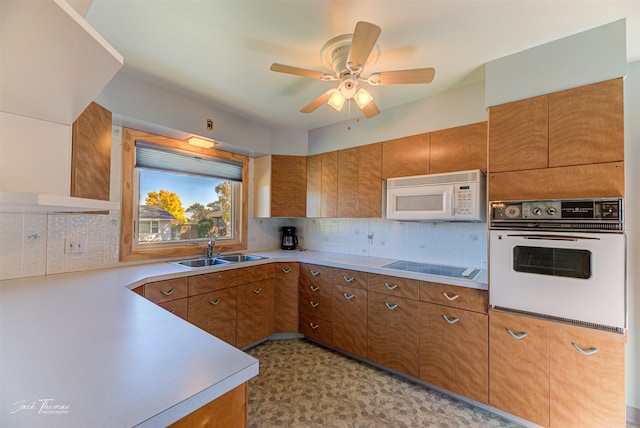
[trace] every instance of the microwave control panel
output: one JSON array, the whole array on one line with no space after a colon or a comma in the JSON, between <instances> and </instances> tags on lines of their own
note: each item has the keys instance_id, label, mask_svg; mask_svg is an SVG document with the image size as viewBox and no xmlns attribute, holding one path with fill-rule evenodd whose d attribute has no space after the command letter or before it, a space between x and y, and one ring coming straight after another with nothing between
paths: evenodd
<instances>
[{"instance_id":1,"label":"microwave control panel","mask_svg":"<svg viewBox=\"0 0 640 428\"><path fill-rule=\"evenodd\" d=\"M455 207L455 214L457 217L464 218L464 216L473 216L476 211L475 204L479 203L473 197L476 192L477 185L474 183L466 183L464 184L456 184L455 186L454 193L456 202Z\"/></svg>"}]
</instances>

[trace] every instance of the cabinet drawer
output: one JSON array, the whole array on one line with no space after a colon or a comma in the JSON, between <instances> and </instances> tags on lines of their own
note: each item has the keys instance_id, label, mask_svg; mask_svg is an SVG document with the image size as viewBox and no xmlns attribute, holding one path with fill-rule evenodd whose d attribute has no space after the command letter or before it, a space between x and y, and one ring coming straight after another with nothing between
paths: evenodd
<instances>
[{"instance_id":1,"label":"cabinet drawer","mask_svg":"<svg viewBox=\"0 0 640 428\"><path fill-rule=\"evenodd\" d=\"M488 294L486 290L482 290L464 287L424 281L420 281L420 300L428 302L478 312L486 314L488 309Z\"/></svg>"},{"instance_id":2,"label":"cabinet drawer","mask_svg":"<svg viewBox=\"0 0 640 428\"><path fill-rule=\"evenodd\" d=\"M368 274L368 291L412 299L417 300L419 299L419 281L417 280L403 278L376 274Z\"/></svg>"},{"instance_id":3,"label":"cabinet drawer","mask_svg":"<svg viewBox=\"0 0 640 428\"><path fill-rule=\"evenodd\" d=\"M274 264L274 277L277 281L275 282L293 282L298 283L299 273L299 264L294 262L289 263L287 262L279 262Z\"/></svg>"},{"instance_id":4,"label":"cabinet drawer","mask_svg":"<svg viewBox=\"0 0 640 428\"><path fill-rule=\"evenodd\" d=\"M299 289L300 293L308 294L311 296L318 296L315 298L330 298L332 291L332 286L328 284L318 284L300 281L299 285Z\"/></svg>"},{"instance_id":5,"label":"cabinet drawer","mask_svg":"<svg viewBox=\"0 0 640 428\"><path fill-rule=\"evenodd\" d=\"M161 307L181 318L187 320L188 312L188 298L184 296L184 298L179 299L157 304Z\"/></svg>"},{"instance_id":6,"label":"cabinet drawer","mask_svg":"<svg viewBox=\"0 0 640 428\"><path fill-rule=\"evenodd\" d=\"M300 324L299 329L301 333L310 338L312 338L332 346L333 342L332 323L328 321L303 314L300 315Z\"/></svg>"},{"instance_id":7,"label":"cabinet drawer","mask_svg":"<svg viewBox=\"0 0 640 428\"><path fill-rule=\"evenodd\" d=\"M260 265L237 269L230 271L233 275L232 284L233 286L253 282L260 281L273 278L274 272L273 264L270 263L266 264Z\"/></svg>"},{"instance_id":8,"label":"cabinet drawer","mask_svg":"<svg viewBox=\"0 0 640 428\"><path fill-rule=\"evenodd\" d=\"M231 287L234 285L234 277L236 274L236 270L228 270L226 271L216 272L200 275L192 276L188 278L188 295L192 296Z\"/></svg>"},{"instance_id":9,"label":"cabinet drawer","mask_svg":"<svg viewBox=\"0 0 640 428\"><path fill-rule=\"evenodd\" d=\"M351 270L339 269L334 268L332 275L333 276L332 280L332 284L345 286L352 287L365 290L367 289L368 280L367 273L358 271Z\"/></svg>"},{"instance_id":10,"label":"cabinet drawer","mask_svg":"<svg viewBox=\"0 0 640 428\"><path fill-rule=\"evenodd\" d=\"M144 287L144 297L155 303L160 303L185 297L187 296L187 277L183 278L179 278L168 280L147 283Z\"/></svg>"},{"instance_id":11,"label":"cabinet drawer","mask_svg":"<svg viewBox=\"0 0 640 428\"><path fill-rule=\"evenodd\" d=\"M300 269L300 284L311 285L331 284L333 269L329 267L309 264L301 264Z\"/></svg>"},{"instance_id":12,"label":"cabinet drawer","mask_svg":"<svg viewBox=\"0 0 640 428\"><path fill-rule=\"evenodd\" d=\"M300 312L309 315L326 320L332 320L332 301L331 294L326 295L302 293L300 292L299 307Z\"/></svg>"}]
</instances>

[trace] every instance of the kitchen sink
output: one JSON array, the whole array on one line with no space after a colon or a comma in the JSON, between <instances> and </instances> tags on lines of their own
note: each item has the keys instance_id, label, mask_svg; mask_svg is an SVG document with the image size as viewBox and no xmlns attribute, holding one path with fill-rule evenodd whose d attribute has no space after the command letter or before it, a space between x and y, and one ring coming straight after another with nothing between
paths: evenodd
<instances>
[{"instance_id":1,"label":"kitchen sink","mask_svg":"<svg viewBox=\"0 0 640 428\"><path fill-rule=\"evenodd\" d=\"M208 267L218 265L224 265L232 263L238 263L265 259L266 257L244 254L232 254L230 255L223 255L216 257L203 257L195 259L181 261L171 262L170 263L184 266L192 268L197 268Z\"/></svg>"}]
</instances>

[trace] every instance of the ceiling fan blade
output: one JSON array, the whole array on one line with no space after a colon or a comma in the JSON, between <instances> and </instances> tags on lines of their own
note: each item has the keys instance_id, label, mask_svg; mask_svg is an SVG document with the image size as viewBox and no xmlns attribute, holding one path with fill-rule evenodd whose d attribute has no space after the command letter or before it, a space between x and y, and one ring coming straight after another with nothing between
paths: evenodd
<instances>
[{"instance_id":1,"label":"ceiling fan blade","mask_svg":"<svg viewBox=\"0 0 640 428\"><path fill-rule=\"evenodd\" d=\"M362 110L363 114L366 118L370 118L380 113L380 111L377 106L373 100L371 100Z\"/></svg>"},{"instance_id":2,"label":"ceiling fan blade","mask_svg":"<svg viewBox=\"0 0 640 428\"><path fill-rule=\"evenodd\" d=\"M284 73L306 77L323 80L336 80L335 77L323 72L312 70L291 66L283 65L284 64L273 63L270 68L271 71L279 72Z\"/></svg>"},{"instance_id":3,"label":"ceiling fan blade","mask_svg":"<svg viewBox=\"0 0 640 428\"><path fill-rule=\"evenodd\" d=\"M422 68L420 69L402 70L381 72L372 74L368 80L370 84L377 85L407 84L422 83L429 83L434 79L435 73L435 68Z\"/></svg>"},{"instance_id":4,"label":"ceiling fan blade","mask_svg":"<svg viewBox=\"0 0 640 428\"><path fill-rule=\"evenodd\" d=\"M358 21L353 34L352 40L347 59L347 63L352 70L356 71L360 68L363 68L371 53L382 30L377 25L362 21Z\"/></svg>"},{"instance_id":5,"label":"ceiling fan blade","mask_svg":"<svg viewBox=\"0 0 640 428\"><path fill-rule=\"evenodd\" d=\"M328 101L332 93L336 89L330 89L315 99L310 103L301 109L300 108L300 112L305 113L310 113L316 110L320 106Z\"/></svg>"}]
</instances>

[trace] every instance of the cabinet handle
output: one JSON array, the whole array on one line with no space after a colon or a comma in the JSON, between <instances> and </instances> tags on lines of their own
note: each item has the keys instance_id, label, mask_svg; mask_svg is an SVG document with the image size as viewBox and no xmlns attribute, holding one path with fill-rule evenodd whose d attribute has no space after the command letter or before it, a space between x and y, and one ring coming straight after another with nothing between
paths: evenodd
<instances>
[{"instance_id":1,"label":"cabinet handle","mask_svg":"<svg viewBox=\"0 0 640 428\"><path fill-rule=\"evenodd\" d=\"M161 290L160 290L163 295L168 296L174 293L176 289L175 288L175 287L167 291Z\"/></svg>"},{"instance_id":2,"label":"cabinet handle","mask_svg":"<svg viewBox=\"0 0 640 428\"><path fill-rule=\"evenodd\" d=\"M283 273L288 274L290 271L291 273L292 268L281 268L281 270Z\"/></svg>"},{"instance_id":3,"label":"cabinet handle","mask_svg":"<svg viewBox=\"0 0 640 428\"><path fill-rule=\"evenodd\" d=\"M575 343L572 343L573 347L577 350L584 355L588 356L594 354L598 351L598 349L593 347L589 350L587 351L583 350L580 346Z\"/></svg>"},{"instance_id":4,"label":"cabinet handle","mask_svg":"<svg viewBox=\"0 0 640 428\"><path fill-rule=\"evenodd\" d=\"M215 301L209 300L209 303L213 305L215 305L219 304L221 300L220 299L220 298L216 299Z\"/></svg>"},{"instance_id":5,"label":"cabinet handle","mask_svg":"<svg viewBox=\"0 0 640 428\"><path fill-rule=\"evenodd\" d=\"M446 315L442 315L442 317L448 324L452 325L458 322L459 320L460 319L456 317L452 319L449 319Z\"/></svg>"},{"instance_id":6,"label":"cabinet handle","mask_svg":"<svg viewBox=\"0 0 640 428\"><path fill-rule=\"evenodd\" d=\"M395 310L398 306L398 304L391 305L387 302L385 302L386 307L390 310Z\"/></svg>"},{"instance_id":7,"label":"cabinet handle","mask_svg":"<svg viewBox=\"0 0 640 428\"><path fill-rule=\"evenodd\" d=\"M175 307L173 310L172 308L169 312L172 314L176 313L175 312Z\"/></svg>"},{"instance_id":8,"label":"cabinet handle","mask_svg":"<svg viewBox=\"0 0 640 428\"><path fill-rule=\"evenodd\" d=\"M310 290L313 292L317 292L319 289L319 287L310 286Z\"/></svg>"},{"instance_id":9,"label":"cabinet handle","mask_svg":"<svg viewBox=\"0 0 640 428\"><path fill-rule=\"evenodd\" d=\"M310 303L311 307L315 308L319 306L320 303L315 303L317 302L310 301Z\"/></svg>"},{"instance_id":10,"label":"cabinet handle","mask_svg":"<svg viewBox=\"0 0 640 428\"><path fill-rule=\"evenodd\" d=\"M311 321L309 324L311 328L315 330L316 329L320 326L317 324L313 324Z\"/></svg>"},{"instance_id":11,"label":"cabinet handle","mask_svg":"<svg viewBox=\"0 0 640 428\"><path fill-rule=\"evenodd\" d=\"M354 295L348 295L347 293L343 293L343 295L346 300L350 300L354 298L356 296Z\"/></svg>"},{"instance_id":12,"label":"cabinet handle","mask_svg":"<svg viewBox=\"0 0 640 428\"><path fill-rule=\"evenodd\" d=\"M258 294L262 292L263 290L263 288L260 288L256 289L251 290L256 294Z\"/></svg>"},{"instance_id":13,"label":"cabinet handle","mask_svg":"<svg viewBox=\"0 0 640 428\"><path fill-rule=\"evenodd\" d=\"M315 277L319 275L321 273L318 271L310 271L311 274L313 274L311 275Z\"/></svg>"},{"instance_id":14,"label":"cabinet handle","mask_svg":"<svg viewBox=\"0 0 640 428\"><path fill-rule=\"evenodd\" d=\"M349 277L343 276L344 281L348 283L350 283L354 281L355 277L347 278Z\"/></svg>"},{"instance_id":15,"label":"cabinet handle","mask_svg":"<svg viewBox=\"0 0 640 428\"><path fill-rule=\"evenodd\" d=\"M385 285L387 289L392 290L396 289L398 286L397 284L391 285L389 285L389 284L385 282Z\"/></svg>"},{"instance_id":16,"label":"cabinet handle","mask_svg":"<svg viewBox=\"0 0 640 428\"><path fill-rule=\"evenodd\" d=\"M523 332L519 334L515 334L511 329L507 328L506 331L514 338L518 340L522 339L527 336L527 332Z\"/></svg>"},{"instance_id":17,"label":"cabinet handle","mask_svg":"<svg viewBox=\"0 0 640 428\"><path fill-rule=\"evenodd\" d=\"M456 300L459 296L460 295L449 296L446 292L442 292L443 296L448 300L451 301Z\"/></svg>"}]
</instances>

